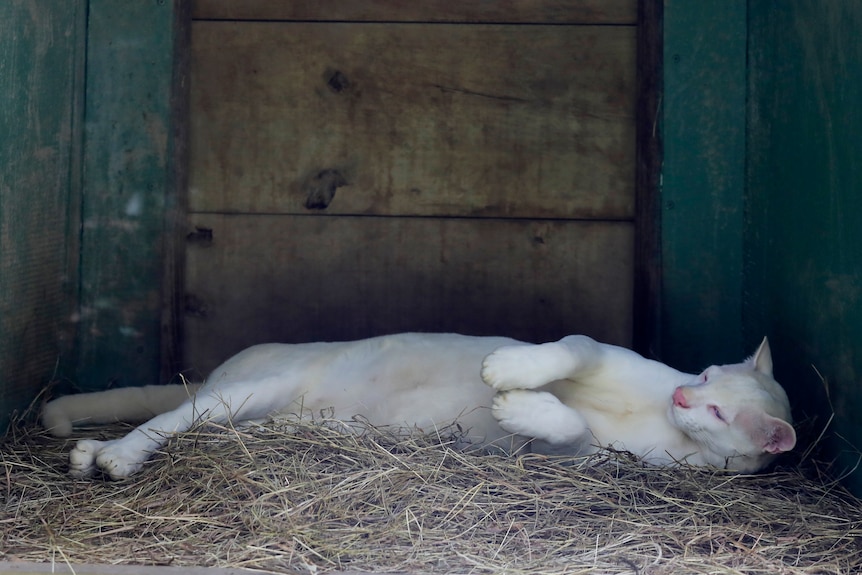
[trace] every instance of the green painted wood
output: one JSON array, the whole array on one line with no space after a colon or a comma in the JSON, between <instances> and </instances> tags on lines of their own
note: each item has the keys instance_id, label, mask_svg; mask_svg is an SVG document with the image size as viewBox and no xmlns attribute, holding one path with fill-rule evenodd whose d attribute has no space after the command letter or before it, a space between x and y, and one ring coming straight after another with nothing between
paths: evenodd
<instances>
[{"instance_id":1,"label":"green painted wood","mask_svg":"<svg viewBox=\"0 0 862 575\"><path fill-rule=\"evenodd\" d=\"M746 339L752 340L763 331L769 333L776 356L776 374L788 389L799 420L817 416L817 422L803 427L804 440L814 439L834 410L835 421L823 445L825 458L839 457L838 471L857 465L862 442L862 357L859 347L862 337L862 105L862 4L856 0L794 0L778 4L767 0L751 0L750 4L749 209L746 240ZM862 474L858 471L847 479L854 492L862 495ZM831 407L821 382L812 365L828 380Z\"/></svg>"},{"instance_id":2,"label":"green painted wood","mask_svg":"<svg viewBox=\"0 0 862 575\"><path fill-rule=\"evenodd\" d=\"M165 274L171 269L173 234L170 223L177 195L173 106L175 82L175 49L180 26L178 15L182 1L154 0L118 3L108 0L89 0L84 153L83 164L84 181L82 216L80 330L77 381L83 389L99 389L111 385L154 383L160 379L160 365L164 360L162 331L171 332L165 320L174 289Z\"/></svg>"},{"instance_id":3,"label":"green painted wood","mask_svg":"<svg viewBox=\"0 0 862 575\"><path fill-rule=\"evenodd\" d=\"M695 2L664 1L664 77L663 122L664 158L661 213L662 291L661 327L663 359L683 369L699 369L710 363L732 361L744 353L741 330L743 213L743 194L745 178L746 0L699 0Z\"/></svg>"},{"instance_id":4,"label":"green painted wood","mask_svg":"<svg viewBox=\"0 0 862 575\"><path fill-rule=\"evenodd\" d=\"M24 0L0 3L0 424L4 428L11 411L23 409L66 361L74 334L72 322L76 285L75 260L77 249L77 154L79 149L77 92L82 60L85 2L68 0Z\"/></svg>"}]
</instances>

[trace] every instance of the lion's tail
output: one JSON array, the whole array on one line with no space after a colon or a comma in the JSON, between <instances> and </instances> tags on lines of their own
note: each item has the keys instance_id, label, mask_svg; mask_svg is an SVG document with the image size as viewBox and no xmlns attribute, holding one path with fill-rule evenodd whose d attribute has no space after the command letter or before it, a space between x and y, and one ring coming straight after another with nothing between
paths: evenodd
<instances>
[{"instance_id":1,"label":"lion's tail","mask_svg":"<svg viewBox=\"0 0 862 575\"><path fill-rule=\"evenodd\" d=\"M174 409L192 396L203 384L177 384L119 388L110 390L65 396L49 402L44 407L41 414L42 425L49 433L57 437L68 437L72 432L73 426L78 425L111 423L120 421L133 423L148 420L154 416Z\"/></svg>"}]
</instances>

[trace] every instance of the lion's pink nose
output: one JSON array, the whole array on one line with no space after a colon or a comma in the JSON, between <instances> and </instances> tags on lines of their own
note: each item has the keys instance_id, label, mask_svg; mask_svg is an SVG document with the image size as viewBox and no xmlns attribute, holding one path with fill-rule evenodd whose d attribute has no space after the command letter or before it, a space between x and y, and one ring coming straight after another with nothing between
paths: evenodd
<instances>
[{"instance_id":1,"label":"lion's pink nose","mask_svg":"<svg viewBox=\"0 0 862 575\"><path fill-rule=\"evenodd\" d=\"M689 406L684 395L681 387L677 387L674 392L672 397L673 399L673 404L681 408L688 408Z\"/></svg>"}]
</instances>

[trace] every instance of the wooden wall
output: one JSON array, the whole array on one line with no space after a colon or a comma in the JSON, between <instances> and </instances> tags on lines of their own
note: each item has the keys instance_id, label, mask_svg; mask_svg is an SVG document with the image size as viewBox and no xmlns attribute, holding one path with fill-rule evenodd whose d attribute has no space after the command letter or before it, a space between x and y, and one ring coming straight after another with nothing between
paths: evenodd
<instances>
[{"instance_id":1,"label":"wooden wall","mask_svg":"<svg viewBox=\"0 0 862 575\"><path fill-rule=\"evenodd\" d=\"M32 0L0 3L0 424L13 410L23 408L57 372L61 362L68 357L74 339L73 318L76 303L77 213L80 173L76 159L80 154L79 97L82 67L84 3L67 0Z\"/></svg>"},{"instance_id":2,"label":"wooden wall","mask_svg":"<svg viewBox=\"0 0 862 575\"><path fill-rule=\"evenodd\" d=\"M185 114L182 37L190 13L185 0L158 0L122 4L101 0L26 0L0 3L0 269L0 419L31 402L50 380L65 389L103 389L112 385L139 385L164 381L175 368L176 296L180 296L174 255L176 220L184 213L176 190L184 187L182 122L173 121Z\"/></svg>"},{"instance_id":3,"label":"wooden wall","mask_svg":"<svg viewBox=\"0 0 862 575\"><path fill-rule=\"evenodd\" d=\"M746 0L705 0L696 2L664 2L663 102L663 149L660 218L662 255L661 307L660 328L664 360L682 369L697 371L711 364L737 361L753 352L763 335L742 341L742 303L746 117Z\"/></svg>"},{"instance_id":4,"label":"wooden wall","mask_svg":"<svg viewBox=\"0 0 862 575\"><path fill-rule=\"evenodd\" d=\"M48 380L59 378L78 390L155 383L190 365L204 371L240 347L260 341L348 338L409 329L504 334L541 341L577 331L620 343L631 341L635 211L635 1L429 2L410 6L397 1L294 3L163 0L119 5L101 0L66 2L31 0L2 5L3 133L0 185L0 322L0 394L4 415L30 401ZM193 106L186 115L187 57L194 57ZM185 163L185 120L190 119L195 159ZM195 13L191 55L186 49L187 8Z\"/></svg>"},{"instance_id":5,"label":"wooden wall","mask_svg":"<svg viewBox=\"0 0 862 575\"><path fill-rule=\"evenodd\" d=\"M184 336L187 363L203 372L242 347L259 342L354 338L405 330L506 334L530 340L545 340L580 331L619 344L631 343L635 191L636 13L634 1L417 3L332 1L318 4L197 0L193 11L191 67L191 144Z\"/></svg>"},{"instance_id":6,"label":"wooden wall","mask_svg":"<svg viewBox=\"0 0 862 575\"><path fill-rule=\"evenodd\" d=\"M858 468L862 439L862 358L859 348L862 337L862 127L862 4L853 0L836 0L825 4L811 0L795 0L777 9L771 1L749 1L749 74L750 82L748 150L748 211L746 242L745 327L751 339L768 332L776 354L776 373L791 395L804 442L819 440L819 459L837 462L834 469L857 494L862 495L862 472Z\"/></svg>"},{"instance_id":7,"label":"wooden wall","mask_svg":"<svg viewBox=\"0 0 862 575\"><path fill-rule=\"evenodd\" d=\"M71 373L77 388L102 389L111 386L151 384L166 380L180 365L176 348L178 280L175 230L185 216L180 193L185 186L185 139L182 130L185 125L187 82L184 71L188 9L184 0L135 2L119 5L109 0L88 0L82 170L80 252L80 305L78 317L77 350Z\"/></svg>"},{"instance_id":8,"label":"wooden wall","mask_svg":"<svg viewBox=\"0 0 862 575\"><path fill-rule=\"evenodd\" d=\"M833 472L858 494L862 492L862 475L858 468L862 440L859 342L862 337L862 174L858 160L862 142L862 42L858 33L862 25L862 4L854 0L789 0L780 4L766 0L706 0L689 3L664 1L664 109L662 117L664 150L661 216L662 248L662 336L665 359L687 369L697 369L715 361L730 361L750 352L765 334L771 339L776 377L787 389L798 425L800 454L814 442L816 458L834 463Z\"/></svg>"}]
</instances>

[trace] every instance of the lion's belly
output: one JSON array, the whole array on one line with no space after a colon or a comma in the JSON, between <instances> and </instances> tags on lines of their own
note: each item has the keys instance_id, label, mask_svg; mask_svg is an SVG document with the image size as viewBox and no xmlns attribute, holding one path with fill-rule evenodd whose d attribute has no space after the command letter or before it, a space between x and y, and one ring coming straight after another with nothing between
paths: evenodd
<instances>
[{"instance_id":1,"label":"lion's belly","mask_svg":"<svg viewBox=\"0 0 862 575\"><path fill-rule=\"evenodd\" d=\"M488 443L509 435L498 426L489 409L495 391L481 381L482 358L498 347L512 343L508 338L462 336L454 334L412 334L408 333L353 342L258 346L237 355L215 371L211 377L221 376L229 387L238 382L256 387L255 395L266 398L275 412L308 418L330 418L348 421L357 416L376 426L417 427L428 433L457 423L473 443Z\"/></svg>"},{"instance_id":2,"label":"lion's belly","mask_svg":"<svg viewBox=\"0 0 862 575\"><path fill-rule=\"evenodd\" d=\"M426 380L418 384L408 379L388 379L384 378L353 378L346 387L325 385L308 391L304 407L306 413L348 421L357 416L374 426L389 426L415 428L427 433L442 431L455 422L474 442L483 443L493 441L507 434L499 426L491 414L490 407L494 392L480 381L469 381L453 382Z\"/></svg>"}]
</instances>

